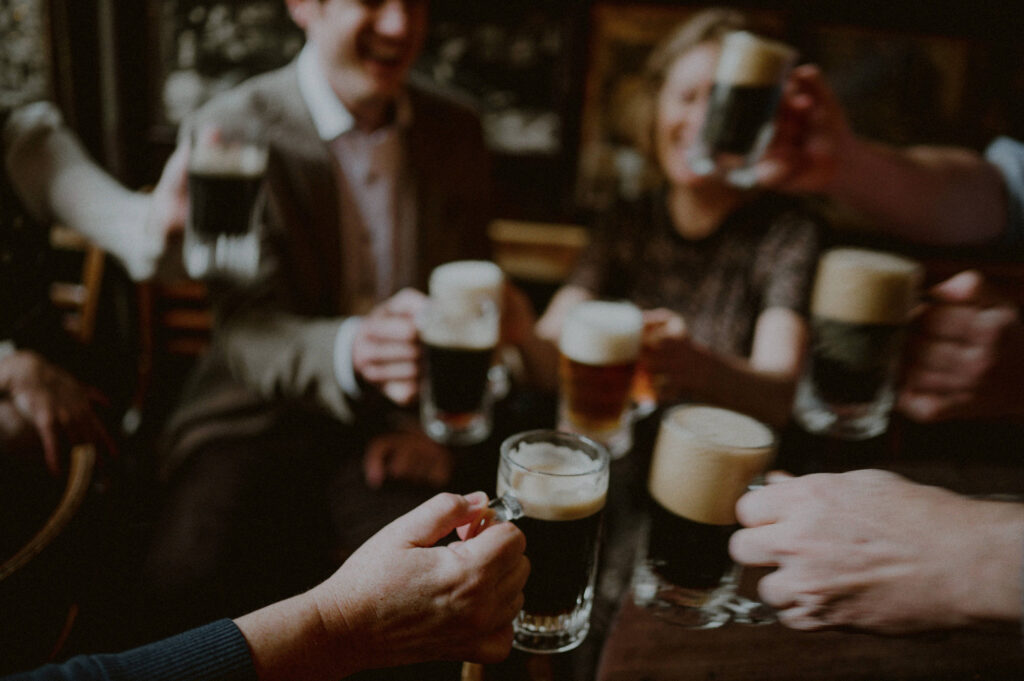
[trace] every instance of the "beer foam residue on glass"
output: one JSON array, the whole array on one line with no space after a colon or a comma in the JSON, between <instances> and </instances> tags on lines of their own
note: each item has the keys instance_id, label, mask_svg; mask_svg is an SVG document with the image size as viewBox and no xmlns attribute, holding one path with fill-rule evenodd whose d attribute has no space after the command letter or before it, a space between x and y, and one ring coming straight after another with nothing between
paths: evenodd
<instances>
[{"instance_id":1,"label":"beer foam residue on glass","mask_svg":"<svg viewBox=\"0 0 1024 681\"><path fill-rule=\"evenodd\" d=\"M754 418L724 409L708 406L691 406L678 409L671 413L671 421L701 441L718 446L748 449L769 447L774 443L775 437L772 430Z\"/></svg>"},{"instance_id":2,"label":"beer foam residue on glass","mask_svg":"<svg viewBox=\"0 0 1024 681\"><path fill-rule=\"evenodd\" d=\"M916 261L889 253L856 248L840 248L830 250L821 257L812 298L811 310L813 314L839 321L864 324L884 324L897 325L906 323L917 301L923 276L923 268Z\"/></svg>"},{"instance_id":3,"label":"beer foam residue on glass","mask_svg":"<svg viewBox=\"0 0 1024 681\"><path fill-rule=\"evenodd\" d=\"M238 143L221 145L215 144L194 146L190 151L189 166L190 172L209 175L260 176L265 172L268 154L266 148L253 144Z\"/></svg>"},{"instance_id":4,"label":"beer foam residue on glass","mask_svg":"<svg viewBox=\"0 0 1024 681\"><path fill-rule=\"evenodd\" d=\"M458 301L431 301L432 309L428 310L419 320L419 332L423 342L440 347L480 350L493 348L498 344L500 330L497 312L480 309L480 305L491 305L487 300L476 305L462 304Z\"/></svg>"},{"instance_id":5,"label":"beer foam residue on glass","mask_svg":"<svg viewBox=\"0 0 1024 681\"><path fill-rule=\"evenodd\" d=\"M509 472L510 480L498 479L498 495L506 493L511 489L523 507L526 516L545 520L571 520L590 516L604 507L607 493L608 471L606 467L602 470L600 462L591 458L584 452L567 447L543 442L520 444L511 457L520 468Z\"/></svg>"},{"instance_id":6,"label":"beer foam residue on glass","mask_svg":"<svg viewBox=\"0 0 1024 681\"><path fill-rule=\"evenodd\" d=\"M500 305L504 275L500 267L493 262L481 260L465 260L450 262L437 267L431 272L428 288L431 297L439 299L462 299L475 300L484 299L493 301L495 305Z\"/></svg>"},{"instance_id":7,"label":"beer foam residue on glass","mask_svg":"<svg viewBox=\"0 0 1024 681\"><path fill-rule=\"evenodd\" d=\"M630 303L603 301L586 301L574 306L567 315L559 343L560 350L564 355L577 362L594 365L603 365L632 362L639 355L643 322L641 310Z\"/></svg>"},{"instance_id":8,"label":"beer foam residue on glass","mask_svg":"<svg viewBox=\"0 0 1024 681\"><path fill-rule=\"evenodd\" d=\"M766 86L775 85L796 59L797 51L783 43L767 39L745 31L737 31L727 35L723 41L722 54L716 69L715 81L723 84L751 86Z\"/></svg>"}]
</instances>

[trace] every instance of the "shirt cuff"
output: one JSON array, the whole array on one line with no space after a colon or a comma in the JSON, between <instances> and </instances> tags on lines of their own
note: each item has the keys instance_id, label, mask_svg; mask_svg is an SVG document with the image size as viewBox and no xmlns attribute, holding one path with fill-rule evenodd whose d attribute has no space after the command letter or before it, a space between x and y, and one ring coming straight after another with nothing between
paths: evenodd
<instances>
[{"instance_id":1,"label":"shirt cuff","mask_svg":"<svg viewBox=\"0 0 1024 681\"><path fill-rule=\"evenodd\" d=\"M17 348L15 344L12 340L0 340L0 360L2 360L8 356L16 352Z\"/></svg>"},{"instance_id":2,"label":"shirt cuff","mask_svg":"<svg viewBox=\"0 0 1024 681\"><path fill-rule=\"evenodd\" d=\"M1006 187L1008 206L1006 241L1013 244L1024 243L1024 143L1005 137L1000 137L991 143L985 151L985 158L997 168L1003 176Z\"/></svg>"},{"instance_id":3,"label":"shirt cuff","mask_svg":"<svg viewBox=\"0 0 1024 681\"><path fill-rule=\"evenodd\" d=\"M352 359L352 353L355 337L363 318L354 316L347 319L340 324L335 340L334 353L334 361L335 377L345 394L350 398L358 399L363 395L358 381L356 377Z\"/></svg>"}]
</instances>

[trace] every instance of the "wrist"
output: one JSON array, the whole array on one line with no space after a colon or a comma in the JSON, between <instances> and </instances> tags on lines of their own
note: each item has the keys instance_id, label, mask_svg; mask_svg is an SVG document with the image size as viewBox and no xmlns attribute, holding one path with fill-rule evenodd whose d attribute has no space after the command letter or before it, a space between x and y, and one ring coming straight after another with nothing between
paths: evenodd
<instances>
[{"instance_id":1,"label":"wrist","mask_svg":"<svg viewBox=\"0 0 1024 681\"><path fill-rule=\"evenodd\" d=\"M1015 622L1021 620L1024 603L1022 584L1024 577L1024 504L999 501L970 500L971 510L965 515L968 520L965 530L970 542L963 555L972 557L963 573L949 576L960 585L955 606L969 622L981 624L995 622Z\"/></svg>"}]
</instances>

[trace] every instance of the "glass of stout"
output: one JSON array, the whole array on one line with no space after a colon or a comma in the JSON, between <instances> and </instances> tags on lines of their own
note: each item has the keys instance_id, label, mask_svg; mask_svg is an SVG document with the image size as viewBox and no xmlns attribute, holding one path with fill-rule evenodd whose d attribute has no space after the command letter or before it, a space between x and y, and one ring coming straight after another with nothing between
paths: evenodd
<instances>
[{"instance_id":1,"label":"glass of stout","mask_svg":"<svg viewBox=\"0 0 1024 681\"><path fill-rule=\"evenodd\" d=\"M686 403L669 409L663 416L653 452L647 488L649 493L649 526L638 553L632 584L634 602L675 623L696 628L715 628L739 616L753 622L766 617L767 607L741 597L736 594L739 570L728 554L729 539L738 526L734 508L738 500L773 461L778 441L773 429L748 416L713 406Z\"/></svg>"},{"instance_id":2,"label":"glass of stout","mask_svg":"<svg viewBox=\"0 0 1024 681\"><path fill-rule=\"evenodd\" d=\"M268 158L268 147L259 127L249 121L201 122L190 131L190 151L188 164L189 210L184 239L184 264L189 276L198 279L222 278L249 279L255 276L259 261L259 236L257 228L264 196L261 189Z\"/></svg>"},{"instance_id":3,"label":"glass of stout","mask_svg":"<svg viewBox=\"0 0 1024 681\"><path fill-rule=\"evenodd\" d=\"M698 139L688 154L688 161L694 172L703 175L719 175L736 186L752 186L756 180L751 167L758 161L774 135L774 121L783 86L797 57L797 52L789 46L745 31L735 31L723 39L704 122Z\"/></svg>"},{"instance_id":4,"label":"glass of stout","mask_svg":"<svg viewBox=\"0 0 1024 681\"><path fill-rule=\"evenodd\" d=\"M492 427L493 393L490 386L490 374L499 337L499 314L493 302L487 298L453 296L441 298L432 297L418 320L420 339L424 350L420 402L421 423L426 433L434 440L445 444L466 445L477 443L489 437Z\"/></svg>"},{"instance_id":5,"label":"glass of stout","mask_svg":"<svg viewBox=\"0 0 1024 681\"><path fill-rule=\"evenodd\" d=\"M797 422L810 432L851 440L866 439L885 433L896 396L896 384L911 315L918 302L923 270L918 262L893 254L856 248L836 248L825 253L820 259L811 304L811 346L797 390L794 406L794 416Z\"/></svg>"},{"instance_id":6,"label":"glass of stout","mask_svg":"<svg viewBox=\"0 0 1024 681\"><path fill-rule=\"evenodd\" d=\"M603 515L608 488L610 455L604 446L580 435L551 430L534 430L511 436L501 444L496 497L491 503L495 520L514 520L527 538L526 555L531 563L531 572L524 589L524 606L514 621L514 648L537 653L555 653L570 650L581 644L589 631Z\"/></svg>"}]
</instances>

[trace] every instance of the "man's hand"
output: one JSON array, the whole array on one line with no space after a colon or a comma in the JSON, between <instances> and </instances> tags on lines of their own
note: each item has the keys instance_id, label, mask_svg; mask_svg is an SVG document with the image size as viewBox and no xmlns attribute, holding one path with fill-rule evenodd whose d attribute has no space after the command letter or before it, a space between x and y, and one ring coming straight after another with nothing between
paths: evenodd
<instances>
[{"instance_id":1,"label":"man's hand","mask_svg":"<svg viewBox=\"0 0 1024 681\"><path fill-rule=\"evenodd\" d=\"M362 320L353 342L352 359L356 373L398 405L406 405L412 402L418 394L419 366L420 349L416 321L417 316L427 303L427 297L422 293L413 289L404 289L376 307Z\"/></svg>"},{"instance_id":2,"label":"man's hand","mask_svg":"<svg viewBox=\"0 0 1024 681\"><path fill-rule=\"evenodd\" d=\"M489 527L472 539L434 547L435 543L460 526L477 522L486 508L487 498L482 492L465 496L442 493L388 525L357 550L328 581L313 590L327 632L339 633L356 646L346 646L345 654L356 657L364 668L442 659L493 663L504 659L511 650L512 620L523 604L522 590L529 572L524 536L512 523L502 523Z\"/></svg>"},{"instance_id":3,"label":"man's hand","mask_svg":"<svg viewBox=\"0 0 1024 681\"><path fill-rule=\"evenodd\" d=\"M371 440L364 456L364 472L367 485L374 489L380 488L387 479L402 480L441 488L450 481L454 464L452 451L430 439L423 431L400 431L380 435Z\"/></svg>"},{"instance_id":4,"label":"man's hand","mask_svg":"<svg viewBox=\"0 0 1024 681\"><path fill-rule=\"evenodd\" d=\"M5 393L17 414L33 425L42 445L46 466L55 476L61 472L60 453L64 447L86 442L102 443L112 452L113 442L93 409L93 402L100 403L105 400L98 391L83 386L71 375L50 363L34 352L21 350L0 359L0 393Z\"/></svg>"},{"instance_id":5,"label":"man's hand","mask_svg":"<svg viewBox=\"0 0 1024 681\"><path fill-rule=\"evenodd\" d=\"M779 567L759 581L761 599L777 609L781 623L799 630L849 626L890 633L963 626L986 621L1019 619L1021 614L1021 567L1024 550L1024 505L973 500L939 488L916 484L886 471L866 470L837 475L821 474L795 478L771 473L767 487L745 494L737 504L737 517L747 527L732 536L730 551L737 563Z\"/></svg>"},{"instance_id":6,"label":"man's hand","mask_svg":"<svg viewBox=\"0 0 1024 681\"><path fill-rule=\"evenodd\" d=\"M792 192L828 193L832 187L848 149L854 142L854 137L840 103L818 67L813 65L803 65L794 69L785 90L779 112L776 133L764 157L755 167L759 185L781 191Z\"/></svg>"},{"instance_id":7,"label":"man's hand","mask_svg":"<svg viewBox=\"0 0 1024 681\"><path fill-rule=\"evenodd\" d=\"M930 292L931 302L917 321L908 351L905 377L898 403L899 410L914 420L930 422L952 419L987 419L1009 416L1024 417L1024 393L1020 390L1024 380L1024 329L1017 306L990 286L978 272L968 270L932 288Z\"/></svg>"}]
</instances>

